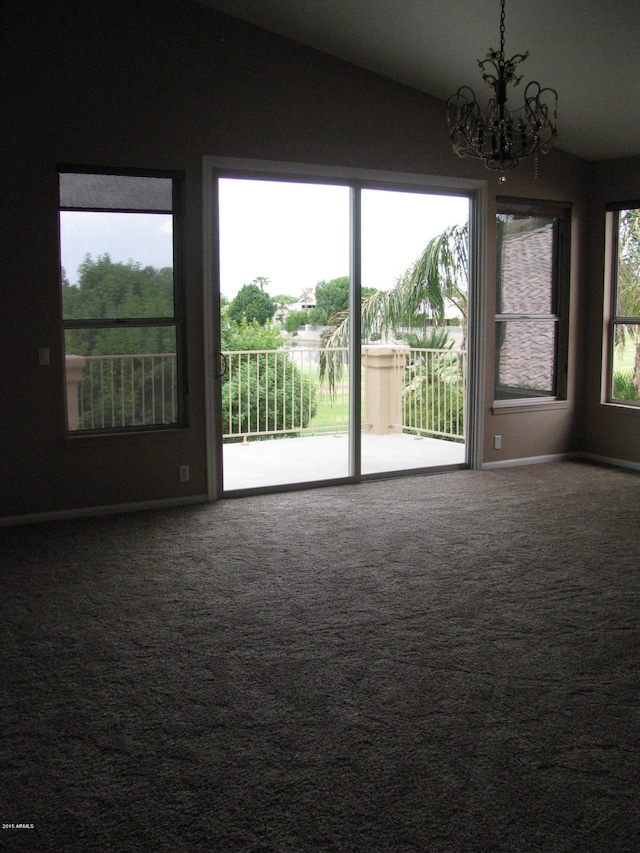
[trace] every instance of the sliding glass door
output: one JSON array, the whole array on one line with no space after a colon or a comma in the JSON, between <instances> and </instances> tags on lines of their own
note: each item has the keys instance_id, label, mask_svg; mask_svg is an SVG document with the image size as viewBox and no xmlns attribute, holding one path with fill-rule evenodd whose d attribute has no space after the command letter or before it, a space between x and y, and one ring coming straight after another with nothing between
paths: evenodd
<instances>
[{"instance_id":1,"label":"sliding glass door","mask_svg":"<svg viewBox=\"0 0 640 853\"><path fill-rule=\"evenodd\" d=\"M348 337L331 353L333 386L328 388L323 336L329 316L349 308L349 188L341 185L229 178L218 179L221 359L221 404L223 489L229 491L349 477L349 412Z\"/></svg>"},{"instance_id":2,"label":"sliding glass door","mask_svg":"<svg viewBox=\"0 0 640 853\"><path fill-rule=\"evenodd\" d=\"M468 249L470 194L435 194L421 187L346 180L306 179L283 173L268 175L231 170L214 172L210 204L212 293L219 292L209 352L211 424L210 440L217 446L209 472L218 482L217 492L232 493L319 482L345 482L400 472L457 467L467 465L469 312Z\"/></svg>"},{"instance_id":3,"label":"sliding glass door","mask_svg":"<svg viewBox=\"0 0 640 853\"><path fill-rule=\"evenodd\" d=\"M362 195L362 358L361 362L364 408L362 428L361 470L363 475L455 465L466 462L465 417L467 377L467 259L469 198L364 187Z\"/></svg>"}]
</instances>

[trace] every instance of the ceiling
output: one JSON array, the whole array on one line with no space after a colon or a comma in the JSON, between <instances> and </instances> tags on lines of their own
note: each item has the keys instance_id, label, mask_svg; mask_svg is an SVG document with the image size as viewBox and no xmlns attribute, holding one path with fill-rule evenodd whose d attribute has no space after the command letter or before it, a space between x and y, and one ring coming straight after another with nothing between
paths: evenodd
<instances>
[{"instance_id":1,"label":"ceiling","mask_svg":"<svg viewBox=\"0 0 640 853\"><path fill-rule=\"evenodd\" d=\"M499 48L500 0L198 0L198 2L381 74L444 100L462 85L470 85L479 96L489 89L481 79L477 64L491 47ZM506 0L505 53L509 56L529 50L530 56L520 68L524 78L520 90L531 78L556 89L559 96L558 147L591 161L640 154L640 0L618 0L614 3L592 0Z\"/></svg>"}]
</instances>

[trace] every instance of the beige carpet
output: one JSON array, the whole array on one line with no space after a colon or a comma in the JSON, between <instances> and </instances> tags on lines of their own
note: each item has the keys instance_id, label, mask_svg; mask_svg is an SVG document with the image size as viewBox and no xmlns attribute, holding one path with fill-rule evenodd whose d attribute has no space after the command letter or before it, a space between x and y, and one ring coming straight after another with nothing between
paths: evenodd
<instances>
[{"instance_id":1,"label":"beige carpet","mask_svg":"<svg viewBox=\"0 0 640 853\"><path fill-rule=\"evenodd\" d=\"M640 476L575 462L483 472L462 472L228 501L216 505L2 530L2 746L0 772L2 822L34 827L1 831L0 844L13 851L219 851L263 853L424 853L430 851L637 851L640 846L640 579L638 553Z\"/></svg>"}]
</instances>

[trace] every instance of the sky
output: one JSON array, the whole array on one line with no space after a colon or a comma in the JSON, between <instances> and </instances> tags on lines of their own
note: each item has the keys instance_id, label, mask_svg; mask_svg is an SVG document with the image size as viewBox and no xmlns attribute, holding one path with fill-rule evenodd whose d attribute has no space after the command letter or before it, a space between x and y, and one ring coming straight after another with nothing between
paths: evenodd
<instances>
[{"instance_id":1,"label":"sky","mask_svg":"<svg viewBox=\"0 0 640 853\"><path fill-rule=\"evenodd\" d=\"M241 287L258 277L265 277L270 281L265 290L272 296L284 294L299 298L307 288L314 289L317 282L349 275L349 187L341 186L221 178L219 195L220 215L220 265L222 294L232 299ZM468 198L366 189L362 193L362 285L387 290L415 260L430 239L449 225L464 223L468 217ZM60 215L62 265L71 284L77 283L77 270L88 252L94 259L108 251L113 262L135 262L160 268L172 265L172 224L170 216L162 214L128 214L62 211Z\"/></svg>"},{"instance_id":2,"label":"sky","mask_svg":"<svg viewBox=\"0 0 640 853\"><path fill-rule=\"evenodd\" d=\"M300 297L305 289L349 273L349 187L230 179L221 179L220 184L220 242L221 292L231 299L242 286L262 275L270 280L267 290L271 296L282 294ZM468 198L373 190L362 190L362 286L383 289L391 288L398 278L415 260L431 238L451 224L461 224L467 220L469 207Z\"/></svg>"},{"instance_id":3,"label":"sky","mask_svg":"<svg viewBox=\"0 0 640 853\"><path fill-rule=\"evenodd\" d=\"M159 269L173 266L172 215L164 214L113 213L85 211L60 211L61 263L71 284L77 284L78 277L77 269L89 253L95 261L98 256L108 253L112 261L126 263L130 260L139 263L144 267L149 265Z\"/></svg>"}]
</instances>

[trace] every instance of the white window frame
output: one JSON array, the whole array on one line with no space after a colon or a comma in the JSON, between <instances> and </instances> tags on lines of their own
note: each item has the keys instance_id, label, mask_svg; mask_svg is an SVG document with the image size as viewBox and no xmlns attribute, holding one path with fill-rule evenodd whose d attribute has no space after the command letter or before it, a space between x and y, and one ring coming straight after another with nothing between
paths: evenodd
<instances>
[{"instance_id":1,"label":"white window frame","mask_svg":"<svg viewBox=\"0 0 640 853\"><path fill-rule=\"evenodd\" d=\"M208 489L209 500L216 500L222 495L222 460L221 425L217 422L220 388L217 372L219 368L219 271L218 214L216 185L218 177L250 177L271 180L309 180L345 183L353 188L383 187L399 190L418 189L427 193L468 195L470 204L469 225L469 336L471 343L468 365L469 390L467 404L469 430L467 434L467 456L469 468L480 469L482 465L484 382L486 263L484 248L486 243L487 181L454 178L421 174L222 157L204 156L203 164L203 291ZM359 335L359 315L354 320L350 360L357 376L360 371L360 348L353 343ZM359 246L359 207L357 203L352 208L352 245ZM359 481L359 442L352 437L353 481ZM352 276L355 293L359 297L360 279L356 252L356 259L352 258ZM358 402L354 393L351 403L354 411Z\"/></svg>"}]
</instances>

